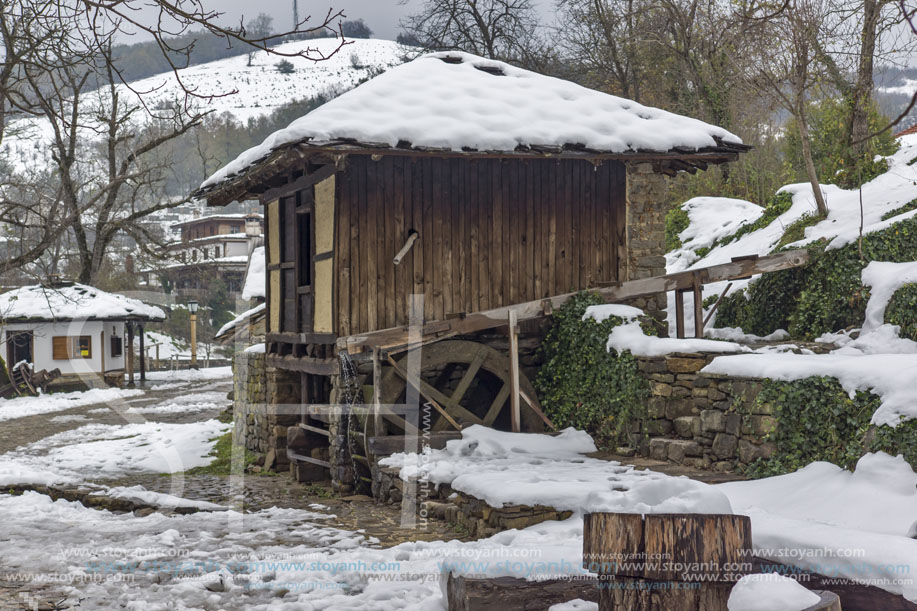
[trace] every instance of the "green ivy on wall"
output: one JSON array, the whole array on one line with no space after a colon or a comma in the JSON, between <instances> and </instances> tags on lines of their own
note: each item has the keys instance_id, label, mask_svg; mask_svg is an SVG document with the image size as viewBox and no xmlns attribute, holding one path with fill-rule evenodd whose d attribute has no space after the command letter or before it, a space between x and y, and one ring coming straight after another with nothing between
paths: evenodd
<instances>
[{"instance_id":1,"label":"green ivy on wall","mask_svg":"<svg viewBox=\"0 0 917 611\"><path fill-rule=\"evenodd\" d=\"M791 382L766 380L756 400L758 406L771 405L777 422L775 430L767 439L775 444L777 450L772 458L759 460L746 467L746 474L753 477L765 477L794 471L814 461L827 461L847 469L853 469L858 459L866 452L884 451L892 455L901 454L917 470L917 421L908 421L894 428L888 426L874 427L870 425L872 415L880 405L879 397L869 392L859 391L851 398L835 378L817 376Z\"/></svg>"},{"instance_id":2,"label":"green ivy on wall","mask_svg":"<svg viewBox=\"0 0 917 611\"><path fill-rule=\"evenodd\" d=\"M592 319L582 320L588 306L603 304L603 299L594 293L580 292L552 314L552 325L543 342L544 363L537 376L535 386L542 398L542 408L558 427L574 427L586 430L595 436L600 445L627 443L632 424L645 418L645 402L648 395L648 384L638 373L637 360L627 351L619 353L605 349L611 330L623 322L621 318L612 317L600 323Z\"/></svg>"},{"instance_id":3,"label":"green ivy on wall","mask_svg":"<svg viewBox=\"0 0 917 611\"><path fill-rule=\"evenodd\" d=\"M893 295L886 308L884 322L900 326L899 336L917 341L917 284L904 284Z\"/></svg>"}]
</instances>

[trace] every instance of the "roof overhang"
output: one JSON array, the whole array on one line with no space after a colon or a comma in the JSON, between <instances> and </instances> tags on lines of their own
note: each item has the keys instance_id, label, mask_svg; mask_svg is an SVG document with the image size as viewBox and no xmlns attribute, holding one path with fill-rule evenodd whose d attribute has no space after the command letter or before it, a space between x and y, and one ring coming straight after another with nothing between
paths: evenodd
<instances>
[{"instance_id":1,"label":"roof overhang","mask_svg":"<svg viewBox=\"0 0 917 611\"><path fill-rule=\"evenodd\" d=\"M283 183L290 171L308 161L335 165L343 168L347 155L359 155L480 159L575 159L598 163L609 160L631 163L652 163L655 172L674 175L681 171L692 173L712 165L725 163L736 160L740 154L754 148L749 145L714 138L717 145L698 149L680 148L664 151L641 150L620 152L596 151L578 145L552 146L521 146L513 151L494 151L460 150L415 147L406 142L396 146L343 140L324 142L302 141L280 146L242 172L223 181L198 190L191 195L199 199L206 199L208 206L223 206L236 201L260 198L263 193Z\"/></svg>"}]
</instances>

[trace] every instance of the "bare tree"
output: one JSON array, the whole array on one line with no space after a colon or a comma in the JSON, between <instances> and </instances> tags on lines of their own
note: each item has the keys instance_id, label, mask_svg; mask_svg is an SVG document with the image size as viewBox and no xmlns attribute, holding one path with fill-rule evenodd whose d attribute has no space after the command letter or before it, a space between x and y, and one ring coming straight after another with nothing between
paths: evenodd
<instances>
[{"instance_id":1,"label":"bare tree","mask_svg":"<svg viewBox=\"0 0 917 611\"><path fill-rule=\"evenodd\" d=\"M536 44L538 20L531 0L426 0L418 12L399 22L409 37L417 41L422 47L433 50L461 50L493 59L510 60L526 57Z\"/></svg>"},{"instance_id":2,"label":"bare tree","mask_svg":"<svg viewBox=\"0 0 917 611\"><path fill-rule=\"evenodd\" d=\"M42 126L51 133L49 142L35 140L37 146L50 147L51 154L33 163L8 166L0 176L0 219L5 233L18 240L16 249L8 247L1 269L10 270L39 260L50 249L68 250L60 245L72 241L79 257L80 280L92 281L117 235L133 235L142 248L148 241L141 219L156 210L182 203L157 193L161 175L170 161L156 157L159 147L201 123L193 102L231 94L235 91L197 91L184 82L180 70L190 62L195 30L223 38L227 45L245 45L275 55L323 60L347 43L342 38L330 53L313 46L300 46L293 50L273 49L268 46L275 36L288 36L340 28L341 13L329 9L317 23L305 17L290 31L273 35L258 18L249 32L242 26L221 25L222 12L206 9L203 0L17 0L5 3L0 14L0 34L4 61L0 69L0 142L17 130ZM113 48L115 41L139 33L149 35L165 58L184 97L171 108L149 108L144 101L149 91L138 91L123 79ZM53 172L38 167L50 162Z\"/></svg>"},{"instance_id":3,"label":"bare tree","mask_svg":"<svg viewBox=\"0 0 917 611\"><path fill-rule=\"evenodd\" d=\"M559 32L567 53L586 73L583 79L588 85L601 89L609 89L624 97L640 101L643 81L644 66L649 54L647 16L652 7L648 0L558 0L557 7L563 16Z\"/></svg>"},{"instance_id":4,"label":"bare tree","mask_svg":"<svg viewBox=\"0 0 917 611\"><path fill-rule=\"evenodd\" d=\"M246 25L246 34L254 38L265 39L269 38L273 31L273 18L265 13L261 13ZM247 66L251 66L254 56L259 49L253 48L247 53Z\"/></svg>"},{"instance_id":5,"label":"bare tree","mask_svg":"<svg viewBox=\"0 0 917 611\"><path fill-rule=\"evenodd\" d=\"M746 67L747 82L757 91L768 94L793 117L797 126L806 173L810 183L819 213L826 216L828 209L817 175L811 149L811 142L806 111L810 96L820 82L816 67L819 56L816 40L828 40L833 34L828 17L830 7L826 0L792 0L791 4L784 10L766 20L767 26L759 31L757 40L749 40L748 44L756 53L755 61Z\"/></svg>"}]
</instances>

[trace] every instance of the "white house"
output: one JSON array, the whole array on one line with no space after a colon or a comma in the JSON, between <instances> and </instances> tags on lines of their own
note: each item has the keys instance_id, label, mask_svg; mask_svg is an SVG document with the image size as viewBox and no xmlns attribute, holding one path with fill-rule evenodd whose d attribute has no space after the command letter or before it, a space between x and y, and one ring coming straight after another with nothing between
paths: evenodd
<instances>
[{"instance_id":1,"label":"white house","mask_svg":"<svg viewBox=\"0 0 917 611\"><path fill-rule=\"evenodd\" d=\"M104 292L93 287L74 283L57 282L50 284L25 286L0 295L0 346L5 347L0 353L9 368L22 361L30 362L34 370L60 369L62 376L58 383L65 384L79 382L85 385L121 384L125 370L126 350L129 346L126 336L126 324L165 320L165 314L161 309L121 295Z\"/></svg>"}]
</instances>

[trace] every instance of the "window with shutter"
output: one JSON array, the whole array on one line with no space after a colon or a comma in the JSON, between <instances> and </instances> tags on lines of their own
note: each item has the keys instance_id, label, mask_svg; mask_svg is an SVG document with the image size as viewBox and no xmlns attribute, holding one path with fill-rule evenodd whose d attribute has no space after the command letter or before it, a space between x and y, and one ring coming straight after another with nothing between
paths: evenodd
<instances>
[{"instance_id":1,"label":"window with shutter","mask_svg":"<svg viewBox=\"0 0 917 611\"><path fill-rule=\"evenodd\" d=\"M55 360L65 360L69 359L68 340L69 338L65 336L54 336L52 339L52 358Z\"/></svg>"},{"instance_id":2,"label":"window with shutter","mask_svg":"<svg viewBox=\"0 0 917 611\"><path fill-rule=\"evenodd\" d=\"M55 360L64 360L86 358L92 358L92 343L91 336L54 336L52 339L52 358Z\"/></svg>"}]
</instances>

